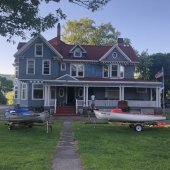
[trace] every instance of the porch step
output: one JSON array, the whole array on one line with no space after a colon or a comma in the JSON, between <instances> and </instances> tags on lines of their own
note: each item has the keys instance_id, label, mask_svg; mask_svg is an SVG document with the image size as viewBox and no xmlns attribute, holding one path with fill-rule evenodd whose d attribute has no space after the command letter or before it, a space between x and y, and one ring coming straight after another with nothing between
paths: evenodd
<instances>
[{"instance_id":1,"label":"porch step","mask_svg":"<svg viewBox=\"0 0 170 170\"><path fill-rule=\"evenodd\" d=\"M53 114L56 116L76 116L76 110L75 106L58 106L56 109L56 113Z\"/></svg>"}]
</instances>

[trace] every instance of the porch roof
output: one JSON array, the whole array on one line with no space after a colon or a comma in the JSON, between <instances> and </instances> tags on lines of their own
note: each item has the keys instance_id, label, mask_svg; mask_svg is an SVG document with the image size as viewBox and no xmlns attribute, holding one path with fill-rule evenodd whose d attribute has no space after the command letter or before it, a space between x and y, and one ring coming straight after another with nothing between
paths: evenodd
<instances>
[{"instance_id":1,"label":"porch roof","mask_svg":"<svg viewBox=\"0 0 170 170\"><path fill-rule=\"evenodd\" d=\"M162 82L153 81L149 81L133 79L117 79L99 78L86 77L84 78L76 78L76 80L62 80L58 79L50 80L43 80L44 84L48 85L57 86L82 86L99 87L118 87L122 86L127 87L134 87L149 88L153 88L160 87L162 86Z\"/></svg>"}]
</instances>

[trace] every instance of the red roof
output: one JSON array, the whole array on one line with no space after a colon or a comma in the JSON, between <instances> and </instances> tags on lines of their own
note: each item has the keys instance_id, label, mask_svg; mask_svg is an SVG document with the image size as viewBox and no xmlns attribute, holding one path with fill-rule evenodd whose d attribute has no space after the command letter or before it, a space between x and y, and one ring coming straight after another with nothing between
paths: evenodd
<instances>
[{"instance_id":1,"label":"red roof","mask_svg":"<svg viewBox=\"0 0 170 170\"><path fill-rule=\"evenodd\" d=\"M99 61L99 59L107 53L113 46L104 46L86 45L81 45L82 48L87 52L85 57L78 58L72 57L71 58L70 51L75 45L73 45L67 44L62 41L57 37L54 38L48 41L63 57L63 59L76 60L88 60L86 61L92 60ZM132 47L130 46L126 46L119 44L118 47L129 57L132 62L138 62L138 58L135 53ZM17 49L19 50L21 48L27 43L24 42L20 42L18 45Z\"/></svg>"}]
</instances>

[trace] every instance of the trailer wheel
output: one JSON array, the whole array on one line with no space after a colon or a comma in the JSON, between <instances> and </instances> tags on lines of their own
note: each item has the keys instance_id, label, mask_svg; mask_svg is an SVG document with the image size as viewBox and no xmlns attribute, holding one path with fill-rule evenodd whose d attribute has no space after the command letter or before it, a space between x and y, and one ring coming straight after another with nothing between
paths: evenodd
<instances>
[{"instance_id":1,"label":"trailer wheel","mask_svg":"<svg viewBox=\"0 0 170 170\"><path fill-rule=\"evenodd\" d=\"M143 126L141 124L137 124L134 126L134 130L138 132L144 131L143 130Z\"/></svg>"}]
</instances>

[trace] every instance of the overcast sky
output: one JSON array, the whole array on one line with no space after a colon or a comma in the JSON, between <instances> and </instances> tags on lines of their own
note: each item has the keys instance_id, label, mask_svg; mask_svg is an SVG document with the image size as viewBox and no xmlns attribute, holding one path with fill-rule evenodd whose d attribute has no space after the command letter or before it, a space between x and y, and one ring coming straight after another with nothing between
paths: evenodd
<instances>
[{"instance_id":1,"label":"overcast sky","mask_svg":"<svg viewBox=\"0 0 170 170\"><path fill-rule=\"evenodd\" d=\"M68 19L60 21L61 25L64 25L67 20L71 20L75 19L78 20L81 18L87 17L95 21L97 27L102 23L106 23L110 22L114 28L121 33L121 37L130 39L134 48L140 52L148 49L149 54L157 53L159 52L166 53L170 53L170 0L112 0L105 6L100 9L96 12L92 12L84 8L68 3L63 0L64 2L59 4L50 3L48 6L42 4L41 11L44 14L54 10L59 7L64 11ZM22 40L19 38L15 38L16 44L8 43L4 37L0 37L0 74L14 74L14 67L11 65L14 63L14 59L13 55L16 51L17 44ZM47 31L41 34L48 40L56 36L57 32L56 28ZM29 40L29 36L27 40Z\"/></svg>"}]
</instances>

